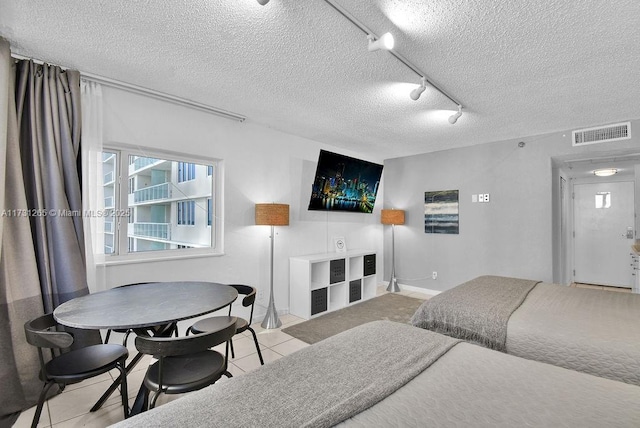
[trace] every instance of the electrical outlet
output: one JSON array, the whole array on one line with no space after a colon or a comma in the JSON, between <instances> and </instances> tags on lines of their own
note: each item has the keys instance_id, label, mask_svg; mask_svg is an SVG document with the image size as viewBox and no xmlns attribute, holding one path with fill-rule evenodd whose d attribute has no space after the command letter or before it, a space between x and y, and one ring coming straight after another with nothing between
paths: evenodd
<instances>
[{"instance_id":1,"label":"electrical outlet","mask_svg":"<svg viewBox=\"0 0 640 428\"><path fill-rule=\"evenodd\" d=\"M481 203L485 202L484 197L485 199L485 195L483 194L479 194L478 197L478 201Z\"/></svg>"},{"instance_id":2,"label":"electrical outlet","mask_svg":"<svg viewBox=\"0 0 640 428\"><path fill-rule=\"evenodd\" d=\"M432 274L432 279L436 280L438 275L436 271L433 271Z\"/></svg>"}]
</instances>

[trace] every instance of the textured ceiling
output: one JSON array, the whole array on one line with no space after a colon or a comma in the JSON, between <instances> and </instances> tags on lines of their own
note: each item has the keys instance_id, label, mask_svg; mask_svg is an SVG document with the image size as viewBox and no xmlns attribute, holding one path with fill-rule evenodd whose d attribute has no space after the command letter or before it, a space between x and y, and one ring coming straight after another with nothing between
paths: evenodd
<instances>
[{"instance_id":1,"label":"textured ceiling","mask_svg":"<svg viewBox=\"0 0 640 428\"><path fill-rule=\"evenodd\" d=\"M342 147L383 159L640 118L640 2L636 0L527 1L447 0L333 0L378 35L388 31L395 35L396 51L426 73L431 80L464 105L464 114L455 126L446 121L457 107L431 87L415 102L408 96L420 78L386 51L368 52L366 35L323 0L272 0L264 7L255 0L101 0L0 0L0 35L9 40L15 53L193 100L244 115L249 120L337 147Z\"/></svg>"}]
</instances>

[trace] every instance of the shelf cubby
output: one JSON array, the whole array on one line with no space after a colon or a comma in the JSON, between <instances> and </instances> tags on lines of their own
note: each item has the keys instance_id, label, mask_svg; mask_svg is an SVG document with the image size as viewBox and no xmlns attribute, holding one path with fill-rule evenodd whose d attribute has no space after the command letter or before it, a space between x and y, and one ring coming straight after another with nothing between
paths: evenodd
<instances>
[{"instance_id":1,"label":"shelf cubby","mask_svg":"<svg viewBox=\"0 0 640 428\"><path fill-rule=\"evenodd\" d=\"M376 255L374 251L362 250L351 250L346 252L324 253L290 258L290 313L301 318L308 319L361 302L376 296L377 279L376 268Z\"/></svg>"}]
</instances>

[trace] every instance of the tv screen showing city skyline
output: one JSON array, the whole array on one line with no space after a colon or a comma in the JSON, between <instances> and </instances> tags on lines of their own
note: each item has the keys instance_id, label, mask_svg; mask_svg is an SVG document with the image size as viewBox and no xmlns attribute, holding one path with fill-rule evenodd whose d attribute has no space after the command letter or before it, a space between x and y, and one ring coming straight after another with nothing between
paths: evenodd
<instances>
[{"instance_id":1,"label":"tv screen showing city skyline","mask_svg":"<svg viewBox=\"0 0 640 428\"><path fill-rule=\"evenodd\" d=\"M313 210L340 211L366 213L372 213L382 173L383 165L378 164L331 152L321 150L314 180L312 187L312 192L308 209Z\"/></svg>"}]
</instances>

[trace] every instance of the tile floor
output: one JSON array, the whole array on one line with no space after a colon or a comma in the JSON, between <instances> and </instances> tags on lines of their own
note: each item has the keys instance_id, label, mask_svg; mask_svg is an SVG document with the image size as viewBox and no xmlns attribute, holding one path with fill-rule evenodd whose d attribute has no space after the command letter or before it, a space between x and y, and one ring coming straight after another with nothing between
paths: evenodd
<instances>
[{"instance_id":1,"label":"tile floor","mask_svg":"<svg viewBox=\"0 0 640 428\"><path fill-rule=\"evenodd\" d=\"M123 416L119 393L114 393L100 410L92 413L88 411L91 407L108 387L117 375L117 371L65 388L64 392L45 403L38 427L66 428L75 427L92 427L101 428L122 420ZM281 329L303 321L303 319L290 315L284 315L280 317L283 324L280 329L264 330L257 322L252 326L256 332L265 364L273 361L309 345L281 331ZM236 377L261 367L250 332L248 331L234 337L235 358L230 358L229 371ZM128 376L128 392L131 406L144 376L146 367L152 359L146 355ZM14 427L29 427L33 418L35 407L22 412ZM400 294L423 299L431 297L420 292L401 291ZM157 406L184 395L161 395ZM134 339L129 337L128 345L131 355L135 355ZM109 342L118 343L122 336L114 333ZM384 287L378 287L378 294L386 293ZM184 331L189 324L180 327L180 331ZM226 378L224 377L218 382L224 382Z\"/></svg>"}]
</instances>

